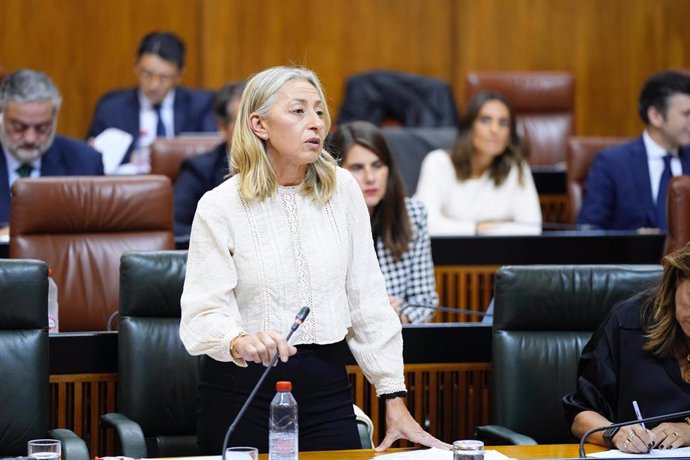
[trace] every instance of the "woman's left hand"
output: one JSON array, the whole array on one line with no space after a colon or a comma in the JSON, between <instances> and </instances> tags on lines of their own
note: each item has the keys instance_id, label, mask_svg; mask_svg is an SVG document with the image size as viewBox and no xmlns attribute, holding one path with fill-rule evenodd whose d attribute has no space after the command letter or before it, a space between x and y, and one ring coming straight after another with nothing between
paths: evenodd
<instances>
[{"instance_id":1,"label":"woman's left hand","mask_svg":"<svg viewBox=\"0 0 690 460\"><path fill-rule=\"evenodd\" d=\"M655 448L662 449L669 449L678 448L690 444L690 425L684 422L678 423L668 423L664 422L652 429L651 431L655 434L657 441Z\"/></svg>"},{"instance_id":2,"label":"woman's left hand","mask_svg":"<svg viewBox=\"0 0 690 460\"><path fill-rule=\"evenodd\" d=\"M451 445L439 440L428 433L416 422L409 412L402 397L385 400L386 406L386 431L384 439L375 449L375 451L386 451L397 439L406 439L412 442L429 447L434 447L447 450L451 450Z\"/></svg>"}]
</instances>

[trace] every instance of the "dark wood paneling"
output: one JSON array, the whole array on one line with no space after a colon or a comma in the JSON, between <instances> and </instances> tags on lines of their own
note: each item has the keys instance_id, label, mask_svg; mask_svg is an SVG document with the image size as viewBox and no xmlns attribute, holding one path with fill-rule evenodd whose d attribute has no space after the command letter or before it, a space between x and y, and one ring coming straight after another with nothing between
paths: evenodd
<instances>
[{"instance_id":1,"label":"dark wood paneling","mask_svg":"<svg viewBox=\"0 0 690 460\"><path fill-rule=\"evenodd\" d=\"M243 0L123 0L116 2L96 2L89 0L4 0L0 2L0 65L9 71L24 67L40 68L52 75L65 97L58 131L81 138L85 133L96 100L104 91L133 84L132 63L137 42L146 31L164 28L178 32L187 42L189 59L185 84L215 88L229 80L243 78L268 66L291 63L308 65L321 75L334 117L340 104L346 77L352 73L372 69L389 69L414 72L446 79L453 85L459 104L464 98L464 75L471 70L568 70L576 74L576 131L583 135L636 136L642 128L635 109L640 86L651 73L667 68L690 68L690 39L685 22L690 9L687 0L433 0L303 0L250 2Z\"/></svg>"}]
</instances>

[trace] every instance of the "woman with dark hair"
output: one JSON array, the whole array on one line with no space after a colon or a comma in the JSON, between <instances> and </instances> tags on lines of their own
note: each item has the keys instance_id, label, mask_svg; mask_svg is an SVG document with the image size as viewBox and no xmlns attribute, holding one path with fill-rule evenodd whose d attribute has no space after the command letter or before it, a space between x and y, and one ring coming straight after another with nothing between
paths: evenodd
<instances>
[{"instance_id":1,"label":"woman with dark hair","mask_svg":"<svg viewBox=\"0 0 690 460\"><path fill-rule=\"evenodd\" d=\"M614 307L583 350L579 365L576 393L563 397L565 413L573 435L580 437L591 428L636 419L636 414L632 404L635 400L644 418L690 410L690 243L684 247L666 256L663 261L663 272L659 283ZM633 425L592 434L587 441L632 453L646 453L650 448L669 449L690 445L690 417L659 424Z\"/></svg>"},{"instance_id":2,"label":"woman with dark hair","mask_svg":"<svg viewBox=\"0 0 690 460\"><path fill-rule=\"evenodd\" d=\"M386 286L391 304L403 323L420 323L432 318L434 310L422 306L438 306L438 297L436 291L429 235L427 229L426 212L421 202L405 197L403 182L389 148L379 128L367 121L344 123L330 138L331 151L343 168L348 169L356 179L363 193L369 211L378 260L386 282Z\"/></svg>"},{"instance_id":3,"label":"woman with dark hair","mask_svg":"<svg viewBox=\"0 0 690 460\"><path fill-rule=\"evenodd\" d=\"M535 234L540 232L542 219L539 200L530 169L524 158L524 150L516 129L515 114L507 99L499 93L485 92L476 94L469 102L466 114L460 124L458 137L452 151L437 150L429 153L423 162L415 197L422 201L428 210L429 230L432 235L450 235L484 233L519 234Z\"/></svg>"}]
</instances>

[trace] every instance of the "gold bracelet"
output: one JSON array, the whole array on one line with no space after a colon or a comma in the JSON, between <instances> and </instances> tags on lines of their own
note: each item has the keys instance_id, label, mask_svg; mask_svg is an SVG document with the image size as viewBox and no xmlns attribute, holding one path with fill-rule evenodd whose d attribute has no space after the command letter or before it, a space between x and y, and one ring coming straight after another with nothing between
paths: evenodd
<instances>
[{"instance_id":1,"label":"gold bracelet","mask_svg":"<svg viewBox=\"0 0 690 460\"><path fill-rule=\"evenodd\" d=\"M250 335L246 332L242 331L230 341L230 353L232 358L235 359L239 359L240 357L239 353L237 351L234 347L237 340L245 336Z\"/></svg>"},{"instance_id":2,"label":"gold bracelet","mask_svg":"<svg viewBox=\"0 0 690 460\"><path fill-rule=\"evenodd\" d=\"M688 417L687 417L683 420L685 420L685 423L690 424L690 416Z\"/></svg>"}]
</instances>

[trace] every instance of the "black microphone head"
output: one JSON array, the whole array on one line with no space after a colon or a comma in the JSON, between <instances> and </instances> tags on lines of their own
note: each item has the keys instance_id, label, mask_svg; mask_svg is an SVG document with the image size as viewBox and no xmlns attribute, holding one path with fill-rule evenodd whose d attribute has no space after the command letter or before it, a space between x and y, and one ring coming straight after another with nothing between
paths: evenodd
<instances>
[{"instance_id":1,"label":"black microphone head","mask_svg":"<svg viewBox=\"0 0 690 460\"><path fill-rule=\"evenodd\" d=\"M296 316L295 321L301 324L306 318L310 312L310 308L306 306L303 306L299 311Z\"/></svg>"}]
</instances>

